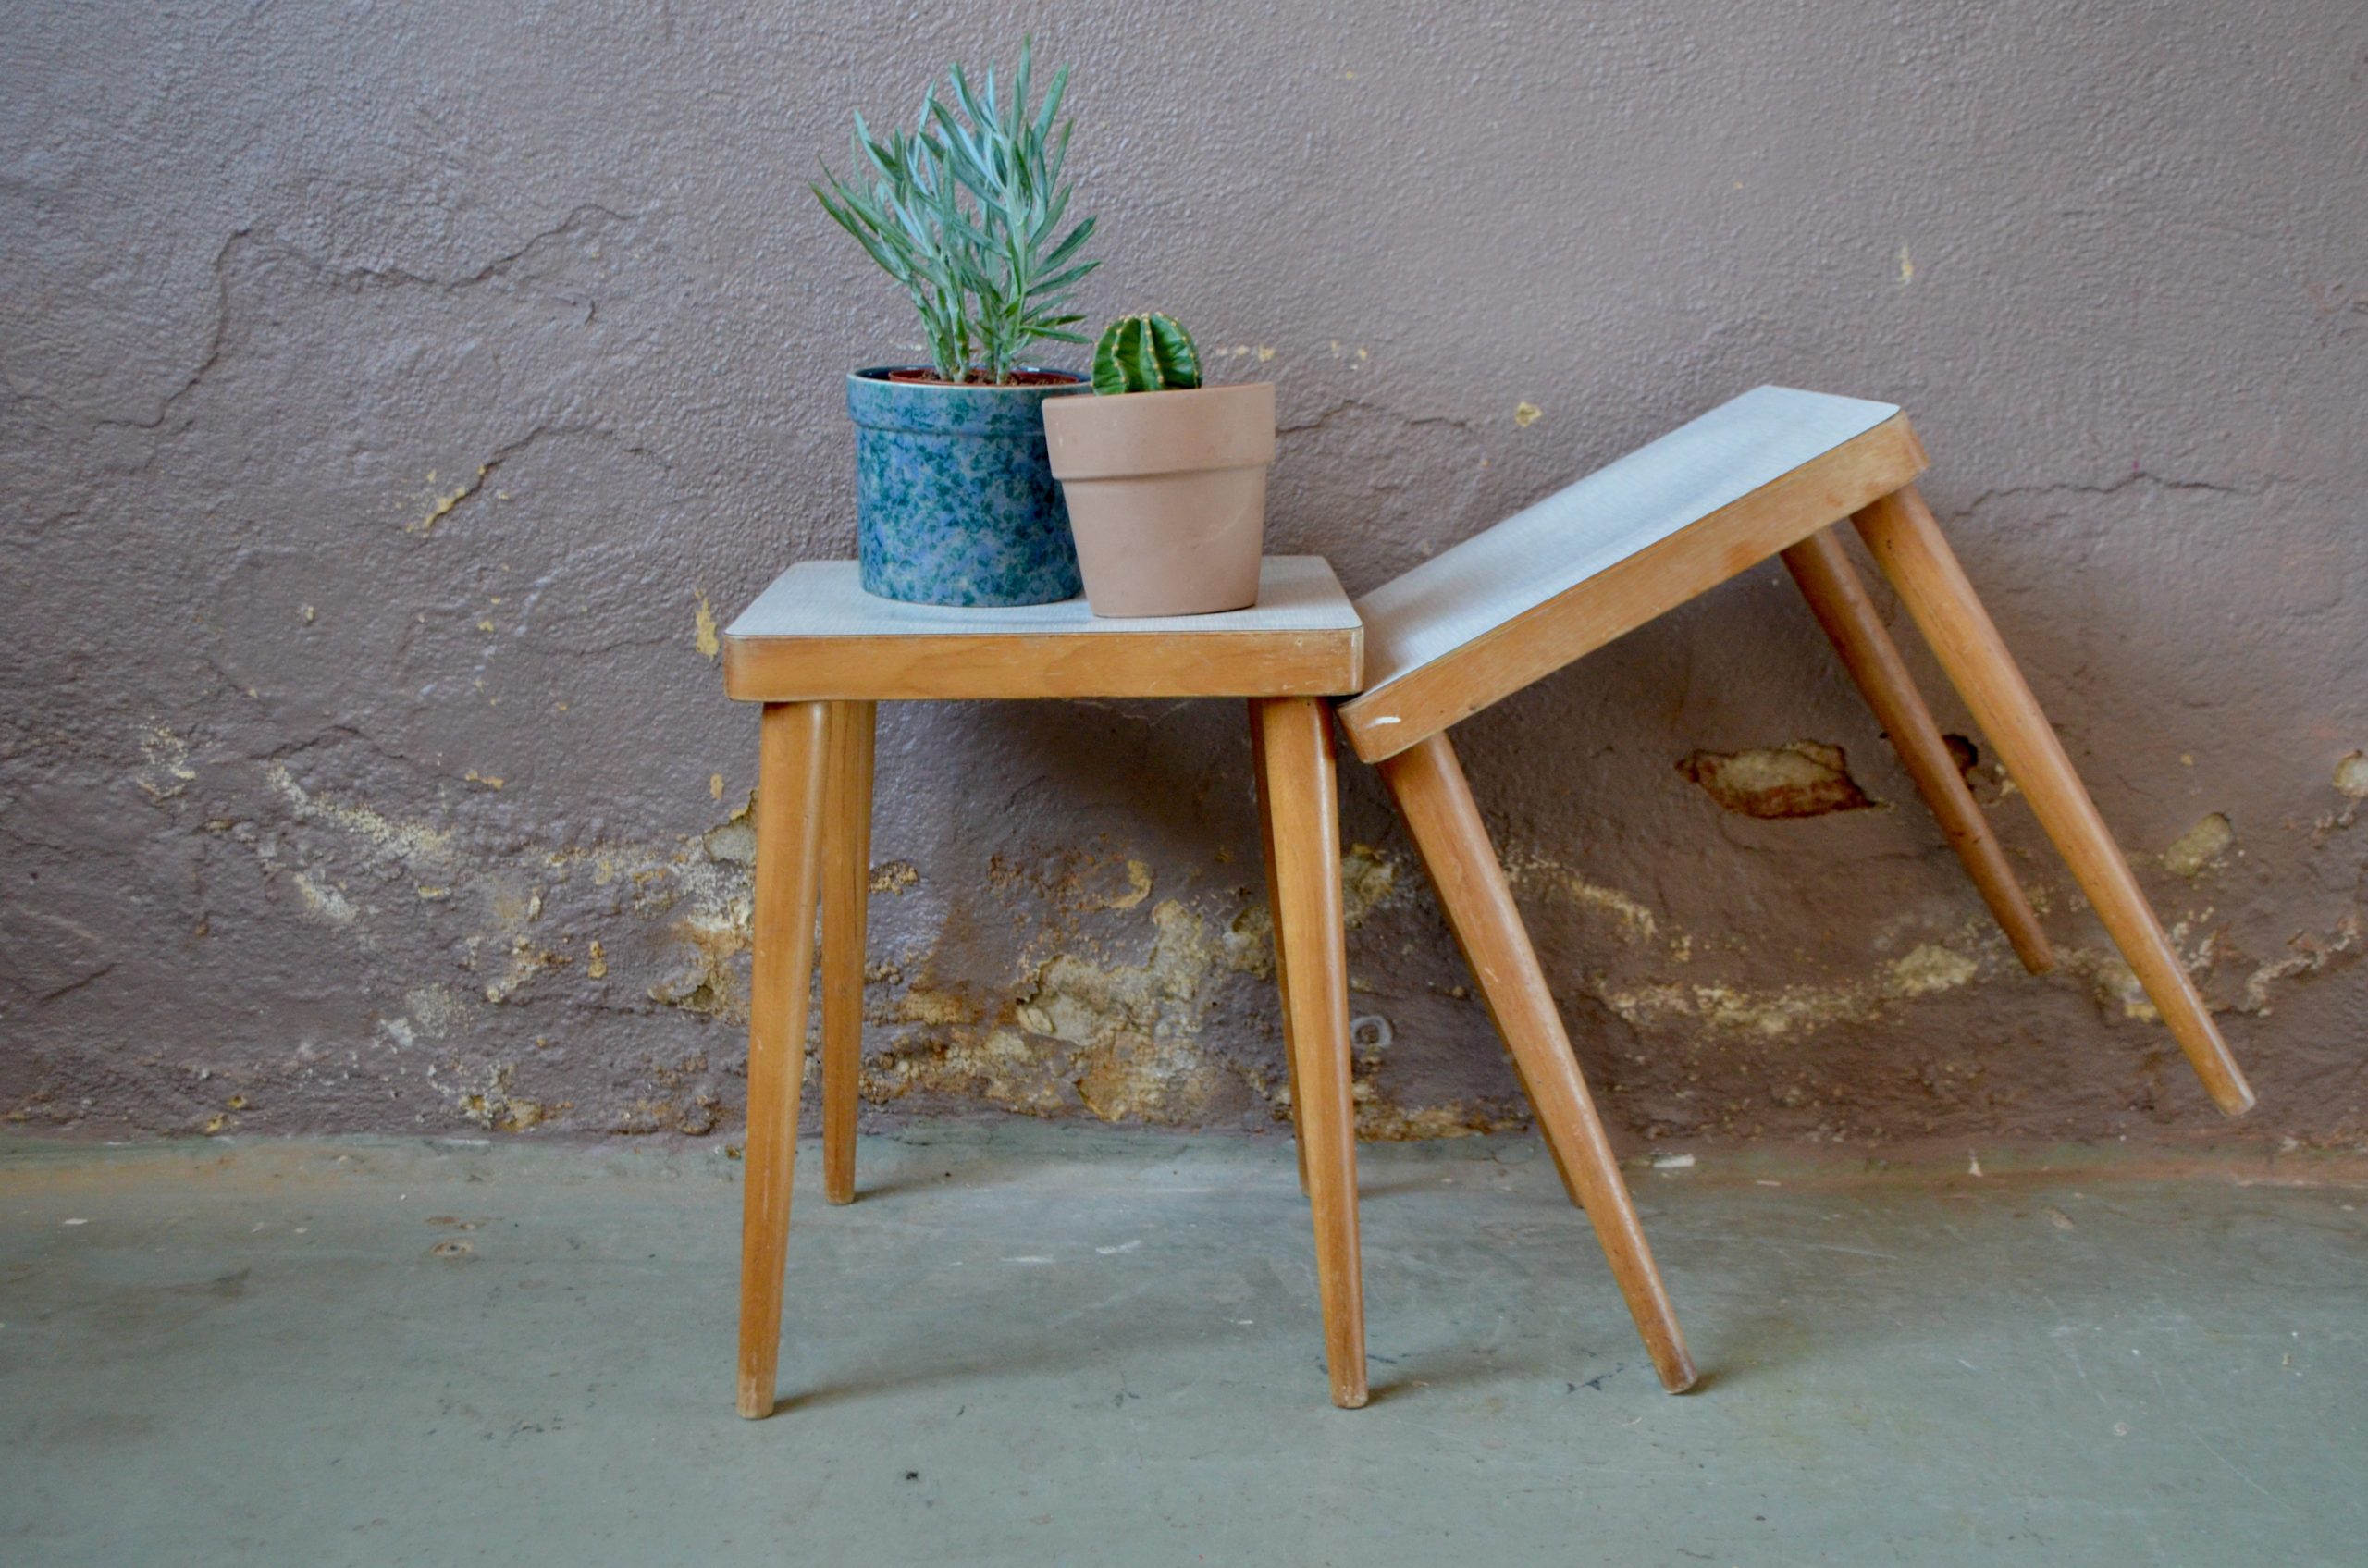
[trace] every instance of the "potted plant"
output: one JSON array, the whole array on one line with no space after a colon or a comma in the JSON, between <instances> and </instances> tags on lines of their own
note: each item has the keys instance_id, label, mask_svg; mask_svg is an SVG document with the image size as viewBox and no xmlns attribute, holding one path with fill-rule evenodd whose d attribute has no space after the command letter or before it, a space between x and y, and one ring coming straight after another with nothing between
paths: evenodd
<instances>
[{"instance_id":1,"label":"potted plant","mask_svg":"<svg viewBox=\"0 0 2368 1568\"><path fill-rule=\"evenodd\" d=\"M1276 449L1275 389L1271 382L1204 388L1193 340L1168 315L1151 313L1119 318L1101 337L1093 357L1092 397L1049 401L1042 409L1053 471L1065 491L1091 608L1099 616L1124 617L1193 614L1249 607L1256 602L1262 553L1267 471Z\"/></svg>"},{"instance_id":2,"label":"potted plant","mask_svg":"<svg viewBox=\"0 0 2368 1568\"><path fill-rule=\"evenodd\" d=\"M925 330L931 364L857 369L847 377L847 409L857 428L857 521L862 586L874 595L908 601L976 606L1043 603L1075 596L1080 577L1065 508L1049 469L1040 411L1047 400L1085 389L1081 377L1022 363L1028 346L1041 340L1083 343L1059 302L1099 264L1080 257L1095 224L1090 216L1061 232L1071 192L1062 175L1071 124L1054 125L1069 71L1056 72L1040 106L1030 106L1031 45L1025 43L1003 96L991 68L976 92L958 64L949 70L952 105L925 92L916 129L876 139L857 114L853 135L854 181L823 170L824 181L810 186L825 209L911 297Z\"/></svg>"}]
</instances>

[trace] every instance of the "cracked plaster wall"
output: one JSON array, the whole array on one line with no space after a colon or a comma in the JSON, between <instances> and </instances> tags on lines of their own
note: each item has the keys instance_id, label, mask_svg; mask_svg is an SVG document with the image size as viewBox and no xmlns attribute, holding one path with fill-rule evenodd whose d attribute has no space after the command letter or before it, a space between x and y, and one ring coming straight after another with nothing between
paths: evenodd
<instances>
[{"instance_id":1,"label":"cracked plaster wall","mask_svg":"<svg viewBox=\"0 0 2368 1568\"><path fill-rule=\"evenodd\" d=\"M721 698L714 628L787 562L852 549L841 372L912 341L903 305L803 191L818 154L841 155L850 110L894 119L947 60L1009 47L1024 14L1007 6L255 7L16 6L0 18L0 1115L31 1127L148 1134L338 1129L731 1133L740 1110L754 722ZM1360 590L1715 401L1765 379L1901 401L1935 454L1930 494L2255 1078L2264 1130L2316 1142L2363 1137L2368 647L2368 14L2350 3L1963 6L1161 6L1061 2L1023 9L1051 56L1076 61L1074 169L1104 227L1091 313L1159 305L1194 327L1224 376L1280 384L1273 546L1325 552ZM1969 767L2069 962L2047 980L2021 975L1779 569L1767 565L1477 719L1459 737L1587 1066L1624 1139L2189 1136L2219 1125L2024 810L1978 750ZM894 710L882 716L867 1114L1019 1112L1190 1126L1272 1127L1283 1094L1240 714L1217 704ZM1377 1137L1511 1126L1523 1114L1478 1005L1370 773L1345 769L1361 1116Z\"/></svg>"}]
</instances>

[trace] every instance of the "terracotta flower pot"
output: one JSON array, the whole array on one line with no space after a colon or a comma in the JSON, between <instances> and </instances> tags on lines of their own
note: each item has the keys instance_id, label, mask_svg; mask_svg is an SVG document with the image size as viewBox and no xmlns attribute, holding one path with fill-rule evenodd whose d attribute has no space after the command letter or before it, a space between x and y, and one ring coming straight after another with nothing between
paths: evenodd
<instances>
[{"instance_id":1,"label":"terracotta flower pot","mask_svg":"<svg viewBox=\"0 0 2368 1568\"><path fill-rule=\"evenodd\" d=\"M1274 385L1266 383L1057 399L1042 405L1052 470L1065 492L1087 596L1097 617L1135 617L1194 614L1245 608L1255 604L1263 545L1266 478L1276 446Z\"/></svg>"}]
</instances>

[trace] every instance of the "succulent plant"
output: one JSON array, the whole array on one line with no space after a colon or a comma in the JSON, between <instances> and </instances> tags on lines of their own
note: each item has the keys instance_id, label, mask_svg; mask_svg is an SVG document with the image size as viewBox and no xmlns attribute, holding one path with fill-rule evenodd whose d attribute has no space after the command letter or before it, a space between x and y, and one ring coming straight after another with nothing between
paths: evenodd
<instances>
[{"instance_id":1,"label":"succulent plant","mask_svg":"<svg viewBox=\"0 0 2368 1568\"><path fill-rule=\"evenodd\" d=\"M1134 392L1199 389L1202 381L1196 347L1189 333L1173 318L1153 311L1121 317L1105 329L1095 347L1091 382L1096 394L1112 395Z\"/></svg>"},{"instance_id":2,"label":"succulent plant","mask_svg":"<svg viewBox=\"0 0 2368 1568\"><path fill-rule=\"evenodd\" d=\"M1069 73L1065 66L1055 73L1040 107L1029 106L1032 41L1024 41L1008 95L999 98L992 67L976 92L958 64L948 70L954 108L925 90L916 129L876 139L858 113L851 142L858 177L867 165L874 177L866 184L849 183L823 166L824 181L808 183L829 216L907 291L922 318L934 369L944 380L1007 383L1027 344L1041 340L1084 343L1084 337L1067 329L1083 316L1061 312L1059 301L1099 263L1078 258L1095 225L1090 216L1056 238L1073 191L1061 178L1072 122L1054 123Z\"/></svg>"}]
</instances>

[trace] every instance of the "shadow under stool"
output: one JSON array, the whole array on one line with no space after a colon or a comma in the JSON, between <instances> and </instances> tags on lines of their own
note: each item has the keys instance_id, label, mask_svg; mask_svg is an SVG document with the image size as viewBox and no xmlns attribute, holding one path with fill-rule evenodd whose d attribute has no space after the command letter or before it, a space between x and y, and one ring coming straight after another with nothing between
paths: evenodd
<instances>
[{"instance_id":1,"label":"shadow under stool","mask_svg":"<svg viewBox=\"0 0 2368 1568\"><path fill-rule=\"evenodd\" d=\"M1929 462L1904 412L1893 405L1766 386L1739 397L1438 555L1356 601L1366 628L1365 689L1335 709L1354 752L1381 769L1572 1194L1585 1207L1665 1386L1682 1391L1695 1376L1659 1278L1541 969L1450 739L1451 726L1767 559L1780 553L2018 957L2035 973L2054 966L2050 944L1842 545L1837 524L1850 518L2219 1108L2233 1116L2250 1108L2253 1095L2128 867L1913 482Z\"/></svg>"}]
</instances>

